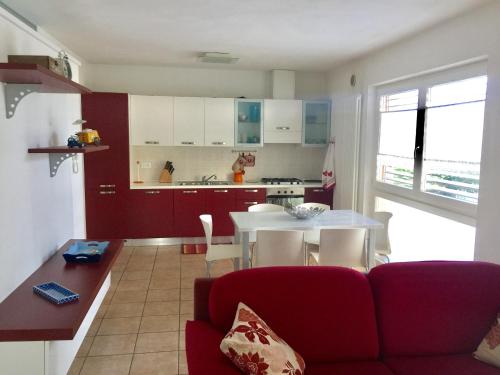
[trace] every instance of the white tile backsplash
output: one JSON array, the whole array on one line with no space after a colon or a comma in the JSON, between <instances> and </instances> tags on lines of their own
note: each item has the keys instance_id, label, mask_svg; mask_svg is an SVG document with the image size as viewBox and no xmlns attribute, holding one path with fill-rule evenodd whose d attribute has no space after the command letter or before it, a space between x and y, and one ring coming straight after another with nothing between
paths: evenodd
<instances>
[{"instance_id":1,"label":"white tile backsplash","mask_svg":"<svg viewBox=\"0 0 500 375\"><path fill-rule=\"evenodd\" d=\"M231 148L205 147L166 147L144 146L132 146L130 151L131 173L131 179L136 180L136 161L151 163L151 168L140 168L141 179L146 182L158 182L161 171L167 160L171 160L175 168L173 179L177 181L182 180L199 180L205 175L217 174L217 180L232 180L232 174L231 167L237 157L237 153L233 153ZM294 177L306 179L320 179L323 162L326 148L303 147L299 145L283 144L267 144L262 148L257 148L255 167L246 167L245 181L259 180L263 177Z\"/></svg>"}]
</instances>

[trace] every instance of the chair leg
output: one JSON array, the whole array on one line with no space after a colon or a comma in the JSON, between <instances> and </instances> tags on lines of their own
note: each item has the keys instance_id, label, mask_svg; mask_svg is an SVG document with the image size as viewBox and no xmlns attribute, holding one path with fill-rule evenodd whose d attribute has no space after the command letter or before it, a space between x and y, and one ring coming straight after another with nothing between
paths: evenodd
<instances>
[{"instance_id":1,"label":"chair leg","mask_svg":"<svg viewBox=\"0 0 500 375\"><path fill-rule=\"evenodd\" d=\"M238 258L233 258L233 267L235 271L238 269L239 269L239 265L240 259Z\"/></svg>"},{"instance_id":2,"label":"chair leg","mask_svg":"<svg viewBox=\"0 0 500 375\"><path fill-rule=\"evenodd\" d=\"M207 277L211 278L210 270L211 266L211 262L207 261L206 261Z\"/></svg>"}]
</instances>

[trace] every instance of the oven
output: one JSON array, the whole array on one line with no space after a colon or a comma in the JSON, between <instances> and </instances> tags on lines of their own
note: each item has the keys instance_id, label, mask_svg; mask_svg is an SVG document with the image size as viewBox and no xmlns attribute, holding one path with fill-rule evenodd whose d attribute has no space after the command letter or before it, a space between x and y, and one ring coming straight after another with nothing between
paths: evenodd
<instances>
[{"instance_id":1,"label":"oven","mask_svg":"<svg viewBox=\"0 0 500 375\"><path fill-rule=\"evenodd\" d=\"M269 203L284 206L290 206L288 205L296 206L300 204L304 203L304 188L297 186L289 186L285 187L284 186L278 187L267 188L266 195L266 203Z\"/></svg>"}]
</instances>

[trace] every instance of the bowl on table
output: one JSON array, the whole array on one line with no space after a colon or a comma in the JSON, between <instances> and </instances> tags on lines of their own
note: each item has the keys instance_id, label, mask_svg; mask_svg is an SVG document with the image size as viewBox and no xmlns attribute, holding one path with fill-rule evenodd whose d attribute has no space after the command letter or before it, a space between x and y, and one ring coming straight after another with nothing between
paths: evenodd
<instances>
[{"instance_id":1,"label":"bowl on table","mask_svg":"<svg viewBox=\"0 0 500 375\"><path fill-rule=\"evenodd\" d=\"M312 218L321 214L325 211L323 208L316 207L312 207L290 206L286 206L285 208L285 212L298 219L308 219Z\"/></svg>"}]
</instances>

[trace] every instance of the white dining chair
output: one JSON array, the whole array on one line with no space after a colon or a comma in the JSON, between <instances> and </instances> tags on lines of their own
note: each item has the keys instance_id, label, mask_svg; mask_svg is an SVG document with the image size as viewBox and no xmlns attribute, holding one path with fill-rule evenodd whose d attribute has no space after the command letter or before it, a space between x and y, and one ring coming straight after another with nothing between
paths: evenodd
<instances>
[{"instance_id":1,"label":"white dining chair","mask_svg":"<svg viewBox=\"0 0 500 375\"><path fill-rule=\"evenodd\" d=\"M284 207L279 205L267 203L263 203L261 204L256 204L248 207L248 212L277 212L284 211Z\"/></svg>"},{"instance_id":2,"label":"white dining chair","mask_svg":"<svg viewBox=\"0 0 500 375\"><path fill-rule=\"evenodd\" d=\"M304 235L304 231L277 231L266 230L262 231L257 231L257 236L256 249L254 252L254 258L252 263L253 267L278 266L304 266L305 262Z\"/></svg>"},{"instance_id":3,"label":"white dining chair","mask_svg":"<svg viewBox=\"0 0 500 375\"><path fill-rule=\"evenodd\" d=\"M366 230L363 228L351 228L347 229L321 229L320 234L319 251L309 251L308 258L312 256L318 265L336 266L340 266L366 270L368 265L365 244L365 238Z\"/></svg>"},{"instance_id":4,"label":"white dining chair","mask_svg":"<svg viewBox=\"0 0 500 375\"><path fill-rule=\"evenodd\" d=\"M392 213L383 211L374 212L374 219L382 223L384 227L376 231L375 244L375 260L377 264L389 263L390 261L389 255L391 254L391 246L389 236L389 222L393 215Z\"/></svg>"},{"instance_id":5,"label":"white dining chair","mask_svg":"<svg viewBox=\"0 0 500 375\"><path fill-rule=\"evenodd\" d=\"M305 232L304 239L306 249L308 249L310 245L314 246L317 248L319 246L320 236L320 231L318 230L310 230ZM310 202L306 203L305 203L298 205L298 207L311 208L318 208L326 210L330 210L330 206L326 204Z\"/></svg>"},{"instance_id":6,"label":"white dining chair","mask_svg":"<svg viewBox=\"0 0 500 375\"><path fill-rule=\"evenodd\" d=\"M233 264L235 269L237 268L237 264L242 256L242 248L240 244L223 244L213 245L212 241L213 223L212 216L208 214L204 214L199 216L203 226L205 234L207 245L207 250L205 258L208 277L211 277L210 271L211 267L211 263L214 261L226 259L233 259Z\"/></svg>"}]
</instances>

